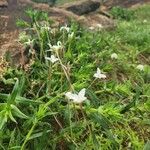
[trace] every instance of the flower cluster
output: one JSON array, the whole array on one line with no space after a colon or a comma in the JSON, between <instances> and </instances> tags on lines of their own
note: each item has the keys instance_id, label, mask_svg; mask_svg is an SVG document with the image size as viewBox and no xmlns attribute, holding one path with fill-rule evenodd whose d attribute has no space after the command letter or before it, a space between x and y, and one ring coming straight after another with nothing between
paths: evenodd
<instances>
[{"instance_id":1,"label":"flower cluster","mask_svg":"<svg viewBox=\"0 0 150 150\"><path fill-rule=\"evenodd\" d=\"M51 56L50 57L46 57L44 58L52 63L54 63L58 61L60 62L60 64L64 66L61 61L58 54L59 50L63 49L63 46L61 42L59 40L56 45L54 45L48 44L50 48L51 49L47 51L50 51L55 54L51 54ZM77 93L75 92L70 92L70 91L65 93L65 96L69 99L73 101L74 103L79 104L85 101L88 98L85 95L86 89L84 88L82 89ZM101 68L97 68L97 70L94 74L93 77L96 79L105 79L107 78L106 74L103 73L100 69ZM68 34L68 39L72 39L74 35L74 32L70 33L70 28L67 26L65 26L60 28L60 31L66 31ZM118 54L116 53L112 53L110 56L112 60L114 60L118 59ZM144 69L144 66L142 65L138 65L136 68L141 71L145 70ZM100 28L102 28L102 25L98 24L97 26ZM93 29L92 27L91 29ZM56 54L56 56L54 55Z\"/></svg>"}]
</instances>

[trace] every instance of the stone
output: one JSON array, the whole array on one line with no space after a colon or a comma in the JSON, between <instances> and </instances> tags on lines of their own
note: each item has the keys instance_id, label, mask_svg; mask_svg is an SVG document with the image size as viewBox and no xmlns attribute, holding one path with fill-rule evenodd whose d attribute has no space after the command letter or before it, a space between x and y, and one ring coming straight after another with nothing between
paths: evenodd
<instances>
[{"instance_id":1,"label":"stone","mask_svg":"<svg viewBox=\"0 0 150 150\"><path fill-rule=\"evenodd\" d=\"M66 4L65 8L66 6L66 10L70 11L77 15L82 15L90 13L95 11L100 8L100 2L95 0L87 0L83 1L77 2L67 6Z\"/></svg>"},{"instance_id":2,"label":"stone","mask_svg":"<svg viewBox=\"0 0 150 150\"><path fill-rule=\"evenodd\" d=\"M0 0L0 8L3 8L8 7L8 3L7 0Z\"/></svg>"}]
</instances>

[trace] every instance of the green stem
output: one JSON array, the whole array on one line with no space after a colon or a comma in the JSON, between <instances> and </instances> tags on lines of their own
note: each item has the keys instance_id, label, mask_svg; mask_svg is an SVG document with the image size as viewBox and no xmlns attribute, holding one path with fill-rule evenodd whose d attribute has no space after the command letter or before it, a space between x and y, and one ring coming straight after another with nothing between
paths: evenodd
<instances>
[{"instance_id":1,"label":"green stem","mask_svg":"<svg viewBox=\"0 0 150 150\"><path fill-rule=\"evenodd\" d=\"M26 136L26 137L23 144L22 143L21 150L24 150L25 146L29 139L36 125L36 122L35 122Z\"/></svg>"},{"instance_id":2,"label":"green stem","mask_svg":"<svg viewBox=\"0 0 150 150\"><path fill-rule=\"evenodd\" d=\"M74 90L74 89L71 83L70 76L69 78L67 71L66 73L66 69L65 69L63 64L59 56L58 52L56 52L56 54L59 60L61 66L68 81L71 89L72 89L73 92Z\"/></svg>"}]
</instances>

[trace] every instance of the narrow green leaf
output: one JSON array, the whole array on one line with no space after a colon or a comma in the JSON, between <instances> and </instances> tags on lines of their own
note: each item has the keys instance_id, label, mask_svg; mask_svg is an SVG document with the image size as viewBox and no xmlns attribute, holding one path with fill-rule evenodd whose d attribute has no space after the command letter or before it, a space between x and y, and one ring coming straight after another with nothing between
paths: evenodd
<instances>
[{"instance_id":1,"label":"narrow green leaf","mask_svg":"<svg viewBox=\"0 0 150 150\"><path fill-rule=\"evenodd\" d=\"M15 105L11 105L12 113L16 116L20 118L27 119L29 117L27 116L20 111Z\"/></svg>"},{"instance_id":2,"label":"narrow green leaf","mask_svg":"<svg viewBox=\"0 0 150 150\"><path fill-rule=\"evenodd\" d=\"M0 111L4 110L6 108L7 104L8 103L0 103Z\"/></svg>"},{"instance_id":3,"label":"narrow green leaf","mask_svg":"<svg viewBox=\"0 0 150 150\"><path fill-rule=\"evenodd\" d=\"M143 150L150 150L150 141L146 141L148 142L146 143Z\"/></svg>"},{"instance_id":4,"label":"narrow green leaf","mask_svg":"<svg viewBox=\"0 0 150 150\"><path fill-rule=\"evenodd\" d=\"M30 136L29 140L37 138L42 136L43 134L43 132L38 132L40 133L36 133L31 136ZM47 130L46 133L52 132L51 131L51 130Z\"/></svg>"},{"instance_id":5,"label":"narrow green leaf","mask_svg":"<svg viewBox=\"0 0 150 150\"><path fill-rule=\"evenodd\" d=\"M17 122L13 116L10 110L9 115L10 119L14 122L17 123Z\"/></svg>"},{"instance_id":6,"label":"narrow green leaf","mask_svg":"<svg viewBox=\"0 0 150 150\"><path fill-rule=\"evenodd\" d=\"M40 101L35 100L37 101L35 101L30 99L24 98L26 97L17 96L15 100L16 102L17 103L26 104L30 105L28 104L38 105L43 103ZM4 100L7 100L10 95L11 94L6 94L0 93L0 98Z\"/></svg>"},{"instance_id":7,"label":"narrow green leaf","mask_svg":"<svg viewBox=\"0 0 150 150\"><path fill-rule=\"evenodd\" d=\"M99 113L92 113L91 115L90 113L91 119L95 122L96 122L100 124L102 128L106 130L107 129L109 129L109 125L111 124L107 118L101 114Z\"/></svg>"},{"instance_id":8,"label":"narrow green leaf","mask_svg":"<svg viewBox=\"0 0 150 150\"><path fill-rule=\"evenodd\" d=\"M15 100L17 96L19 89L19 81L18 78L13 89L13 90L11 94L9 98L8 96L8 104L10 104L14 103Z\"/></svg>"},{"instance_id":9,"label":"narrow green leaf","mask_svg":"<svg viewBox=\"0 0 150 150\"><path fill-rule=\"evenodd\" d=\"M24 90L25 86L25 77L23 76L20 81L19 83L19 87L18 94L16 95L21 96Z\"/></svg>"},{"instance_id":10,"label":"narrow green leaf","mask_svg":"<svg viewBox=\"0 0 150 150\"><path fill-rule=\"evenodd\" d=\"M14 145L16 137L15 138L16 128L14 128L14 129L11 133L9 143L9 147L8 145L9 148Z\"/></svg>"},{"instance_id":11,"label":"narrow green leaf","mask_svg":"<svg viewBox=\"0 0 150 150\"><path fill-rule=\"evenodd\" d=\"M21 146L15 146L10 148L8 149L10 150L20 150Z\"/></svg>"},{"instance_id":12,"label":"narrow green leaf","mask_svg":"<svg viewBox=\"0 0 150 150\"><path fill-rule=\"evenodd\" d=\"M31 104L38 105L43 103L40 101L31 100L24 97L17 96L16 101L16 102L24 104L29 104L27 105Z\"/></svg>"},{"instance_id":13,"label":"narrow green leaf","mask_svg":"<svg viewBox=\"0 0 150 150\"><path fill-rule=\"evenodd\" d=\"M0 131L4 125L7 121L7 117L5 113L7 112L4 110L0 112Z\"/></svg>"},{"instance_id":14,"label":"narrow green leaf","mask_svg":"<svg viewBox=\"0 0 150 150\"><path fill-rule=\"evenodd\" d=\"M134 96L132 101L123 108L120 112L122 114L123 114L128 111L133 107L135 107L136 103L138 100L140 96L140 92L139 89L136 89L136 94Z\"/></svg>"},{"instance_id":15,"label":"narrow green leaf","mask_svg":"<svg viewBox=\"0 0 150 150\"><path fill-rule=\"evenodd\" d=\"M6 94L0 93L0 99L3 100L7 100L10 95L11 94Z\"/></svg>"}]
</instances>

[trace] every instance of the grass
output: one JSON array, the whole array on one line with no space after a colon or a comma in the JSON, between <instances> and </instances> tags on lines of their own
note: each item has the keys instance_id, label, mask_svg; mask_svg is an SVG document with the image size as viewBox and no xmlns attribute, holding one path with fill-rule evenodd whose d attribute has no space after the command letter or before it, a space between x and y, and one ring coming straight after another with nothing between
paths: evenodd
<instances>
[{"instance_id":1,"label":"grass","mask_svg":"<svg viewBox=\"0 0 150 150\"><path fill-rule=\"evenodd\" d=\"M117 26L115 30L111 31L102 30L94 31L80 27L76 22L72 22L68 25L70 28L69 34L64 28L50 28L52 23L46 14L35 11L27 11L28 16L30 16L32 23L22 21L18 21L18 25L24 26L26 30L20 36L19 41L25 45L29 50L28 57L29 63L19 68L13 68L3 59L0 64L0 74L1 72L0 84L0 149L8 149L23 150L34 149L38 150L57 149L68 149L109 150L107 149L116 150L128 149L139 150L149 150L150 144L150 85L150 59L149 55L150 31L150 11L149 13L150 5L145 5L133 10L135 17L128 21L124 19L120 18L116 20ZM65 95L68 91L76 92L76 94L83 88L87 89L85 94L86 100L82 103L77 104L72 100L68 99ZM102 73L106 75L106 79L97 79L92 76L96 73L97 68L101 69ZM44 58L49 57L53 54L57 58L55 64ZM117 57L112 59L111 56L115 53ZM77 100L84 99L81 95ZM51 48L54 51L46 51Z\"/></svg>"}]
</instances>

